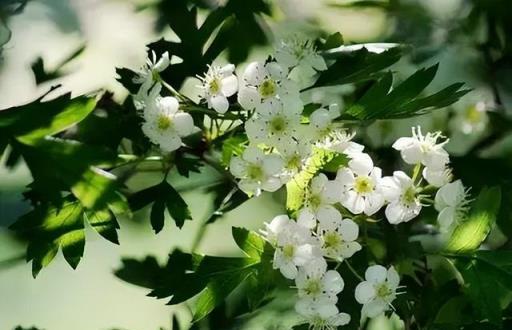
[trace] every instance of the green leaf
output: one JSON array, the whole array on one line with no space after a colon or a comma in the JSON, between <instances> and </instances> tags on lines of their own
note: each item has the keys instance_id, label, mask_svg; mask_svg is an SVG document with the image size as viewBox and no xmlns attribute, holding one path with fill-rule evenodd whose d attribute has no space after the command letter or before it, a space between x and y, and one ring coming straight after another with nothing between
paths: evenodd
<instances>
[{"instance_id":1,"label":"green leaf","mask_svg":"<svg viewBox=\"0 0 512 330\"><path fill-rule=\"evenodd\" d=\"M337 32L330 35L326 38L324 42L319 42L317 46L318 50L327 50L339 47L343 45L344 39L343 41L343 36L338 32Z\"/></svg>"},{"instance_id":2,"label":"green leaf","mask_svg":"<svg viewBox=\"0 0 512 330\"><path fill-rule=\"evenodd\" d=\"M117 156L110 151L97 147L93 147L79 143L75 141L48 138L26 145L17 143L12 146L21 153L32 174L34 180L31 187L49 200L59 200L61 191L71 191L82 203L85 207L103 209L107 204L120 202L120 196L117 192L118 186L115 176L108 172L98 167L116 162Z\"/></svg>"},{"instance_id":3,"label":"green leaf","mask_svg":"<svg viewBox=\"0 0 512 330\"><path fill-rule=\"evenodd\" d=\"M499 328L501 328L502 322L502 311L507 307L511 300L512 292L512 251L479 251L471 255L454 255L448 256L456 259L456 265L461 274L464 279L464 290L482 320L487 320Z\"/></svg>"},{"instance_id":4,"label":"green leaf","mask_svg":"<svg viewBox=\"0 0 512 330\"><path fill-rule=\"evenodd\" d=\"M336 57L335 63L329 66L327 70L322 72L319 77L314 86L315 87L333 85L340 85L375 79L380 71L396 63L402 57L404 48L400 47L394 47L379 53L375 53L368 51L365 47L354 50L354 44L348 50L330 54L329 57Z\"/></svg>"},{"instance_id":5,"label":"green leaf","mask_svg":"<svg viewBox=\"0 0 512 330\"><path fill-rule=\"evenodd\" d=\"M438 64L431 67L420 69L394 88L391 89L392 77L391 73L387 73L384 77L372 85L372 87L354 104L349 107L346 113L358 119L365 120L400 118L409 117L422 114L434 109L444 107L455 102L470 90L459 90L464 84L454 84L432 95L420 98L418 97L422 92L431 82L434 78L437 71Z\"/></svg>"},{"instance_id":6,"label":"green leaf","mask_svg":"<svg viewBox=\"0 0 512 330\"><path fill-rule=\"evenodd\" d=\"M156 185L137 192L133 194L129 197L128 201L132 210L135 211L153 202L153 205L150 218L152 226L156 233L160 232L164 225L164 213L165 207L177 226L180 230L186 220L192 220L191 214L188 206L181 196L166 180Z\"/></svg>"},{"instance_id":7,"label":"green leaf","mask_svg":"<svg viewBox=\"0 0 512 330\"><path fill-rule=\"evenodd\" d=\"M486 238L496 221L496 217L499 210L501 198L501 189L498 187L483 188L473 205L467 219L455 229L446 246L445 251L450 252L458 253L471 251L477 249Z\"/></svg>"},{"instance_id":8,"label":"green leaf","mask_svg":"<svg viewBox=\"0 0 512 330\"><path fill-rule=\"evenodd\" d=\"M48 135L54 135L67 129L84 119L94 110L96 103L94 99L83 96L72 99L68 93L53 100L46 102L40 102L40 99L26 105L11 108L0 111L0 128L6 131L8 135L15 137L22 142L26 144L30 144L35 140L40 139Z\"/></svg>"},{"instance_id":9,"label":"green leaf","mask_svg":"<svg viewBox=\"0 0 512 330\"><path fill-rule=\"evenodd\" d=\"M248 257L256 259L260 259L262 254L264 253L265 247L267 243L261 236L253 232L243 228L236 227L232 227L232 235L236 243L240 248Z\"/></svg>"},{"instance_id":10,"label":"green leaf","mask_svg":"<svg viewBox=\"0 0 512 330\"><path fill-rule=\"evenodd\" d=\"M232 157L242 154L245 148L244 147L248 142L247 136L243 135L236 135L231 137L230 137L223 141L222 146L222 153L221 162L223 166L229 166Z\"/></svg>"},{"instance_id":11,"label":"green leaf","mask_svg":"<svg viewBox=\"0 0 512 330\"><path fill-rule=\"evenodd\" d=\"M304 202L305 194L310 182L313 178L324 166L330 162L336 157L337 153L323 149L317 148L313 148L313 154L308 161L304 169L296 175L294 177L286 186L287 194L286 207L289 212L296 212L301 208Z\"/></svg>"},{"instance_id":12,"label":"green leaf","mask_svg":"<svg viewBox=\"0 0 512 330\"><path fill-rule=\"evenodd\" d=\"M29 239L29 244L27 250L27 261L32 260L32 268L33 276L36 277L40 270L51 262L60 248L68 264L73 268L77 267L83 255L85 243L84 208L80 202L72 198L66 198L62 205L40 205L30 212L23 216L9 228ZM99 233L111 241L117 244L117 231L118 225L113 215L107 211L88 211L86 218L91 226Z\"/></svg>"}]
</instances>

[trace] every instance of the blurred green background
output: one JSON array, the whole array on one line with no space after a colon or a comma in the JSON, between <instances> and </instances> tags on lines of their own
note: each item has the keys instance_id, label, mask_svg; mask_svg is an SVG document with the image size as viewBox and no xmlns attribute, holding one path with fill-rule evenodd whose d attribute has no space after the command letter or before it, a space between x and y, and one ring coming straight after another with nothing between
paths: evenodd
<instances>
[{"instance_id":1,"label":"blurred green background","mask_svg":"<svg viewBox=\"0 0 512 330\"><path fill-rule=\"evenodd\" d=\"M122 257L141 257L151 254L163 261L174 246L190 250L207 210L208 197L200 191L191 190L184 195L192 210L194 221L186 223L181 232L168 220L163 231L156 236L149 225L147 209L137 213L134 221L121 218L120 245L116 246L102 239L92 230L88 230L85 255L77 270L73 271L60 256L34 280L31 274L30 265L19 259L24 253L25 244L12 237L6 227L29 208L28 203L22 202L22 193L26 184L31 181L29 172L22 163L13 170L6 170L4 158L0 162L0 330L13 328L18 325L28 327L33 325L46 330L88 330L119 329L136 330L171 329L171 311L178 309L187 317L187 310L183 307L171 308L161 301L146 296L147 290L126 284L111 273L120 263ZM10 18L7 24L12 33L10 41L4 46L0 74L0 109L31 101L53 84L62 83L62 91L71 91L75 96L101 88L112 90L120 101L127 93L115 79L115 67L137 68L144 63L146 54L144 45L159 38L152 30L157 16L151 9L137 11L145 5L144 1L98 0L34 0L29 2L22 12ZM373 42L386 39L397 28L396 19L378 8L368 9L343 9L327 5L337 1L305 0L274 0L273 17L268 20L276 36L287 35L298 30L313 31L319 27L329 32L341 31L346 42ZM208 227L198 251L216 255L237 253L230 235L232 225L255 229L282 211L281 196L265 194L259 198L254 199ZM482 87L478 77L481 69L478 56L473 49L462 44L445 44L444 49L426 62L442 62L438 76L431 87L434 91L439 86L456 81L465 81L485 96L490 92ZM377 123L366 131L365 141L375 146L391 143L397 136L409 134L411 125L422 123L426 130L444 125L447 116L441 112L434 115L402 121L391 128L387 122ZM67 75L55 81L36 86L30 66L39 55L50 69L85 42L86 48L82 55L65 67ZM434 30L432 39L450 31L444 27L459 13L462 0L418 0L419 5L434 17L439 28ZM462 153L474 142L466 136L454 136L449 147L453 153ZM130 184L134 187L148 186L156 179L150 174L136 177ZM381 319L375 319L372 326L376 330L395 329L394 323ZM416 67L403 60L395 69L404 74L410 74ZM257 49L251 57L266 53L270 49ZM193 87L194 82L185 84L185 93ZM250 329L259 329L263 325L253 322ZM172 37L171 31L163 31L164 36Z\"/></svg>"}]
</instances>

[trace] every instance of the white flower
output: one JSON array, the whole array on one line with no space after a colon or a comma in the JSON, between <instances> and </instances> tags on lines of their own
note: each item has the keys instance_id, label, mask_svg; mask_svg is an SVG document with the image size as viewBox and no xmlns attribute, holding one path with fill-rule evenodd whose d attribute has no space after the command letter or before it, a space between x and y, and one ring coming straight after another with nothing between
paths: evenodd
<instances>
[{"instance_id":1,"label":"white flower","mask_svg":"<svg viewBox=\"0 0 512 330\"><path fill-rule=\"evenodd\" d=\"M311 141L323 143L338 127L333 121L333 120L340 115L339 105L335 104L331 104L328 109L322 108L316 110L310 115L309 120L309 133Z\"/></svg>"},{"instance_id":2,"label":"white flower","mask_svg":"<svg viewBox=\"0 0 512 330\"><path fill-rule=\"evenodd\" d=\"M302 225L308 228L315 228L317 220L336 218L341 217L339 211L333 206L337 201L339 197L340 191L339 187L335 181L330 181L322 172L311 180L309 188L306 192L306 196L303 208L299 212L297 221Z\"/></svg>"},{"instance_id":3,"label":"white flower","mask_svg":"<svg viewBox=\"0 0 512 330\"><path fill-rule=\"evenodd\" d=\"M488 109L485 102L481 101L477 102L457 111L452 123L453 127L458 129L465 134L480 133L484 131L489 121Z\"/></svg>"},{"instance_id":4,"label":"white flower","mask_svg":"<svg viewBox=\"0 0 512 330\"><path fill-rule=\"evenodd\" d=\"M340 153L343 153L350 156L355 154L359 154L363 152L365 146L352 141L352 140L356 133L350 133L343 129L335 129L322 141L316 144L320 147Z\"/></svg>"},{"instance_id":5,"label":"white flower","mask_svg":"<svg viewBox=\"0 0 512 330\"><path fill-rule=\"evenodd\" d=\"M382 191L386 199L389 203L386 208L385 213L386 217L391 224L397 224L403 222L407 222L416 217L420 213L422 206L417 188L414 184L413 180L402 171L395 171L392 177L386 177L382 179Z\"/></svg>"},{"instance_id":6,"label":"white flower","mask_svg":"<svg viewBox=\"0 0 512 330\"><path fill-rule=\"evenodd\" d=\"M288 182L305 167L307 161L312 151L311 145L307 141L301 140L293 140L286 143L280 143L276 144L277 151L280 153L284 162L284 172L281 177L284 183Z\"/></svg>"},{"instance_id":7,"label":"white flower","mask_svg":"<svg viewBox=\"0 0 512 330\"><path fill-rule=\"evenodd\" d=\"M443 169L449 161L449 155L442 147L449 141L446 138L442 143L437 143L438 139L443 138L441 132L427 133L424 137L419 126L416 129L412 127L412 137L404 137L400 138L393 144L393 148L400 151L403 159L407 164L415 165L420 163L432 169Z\"/></svg>"},{"instance_id":8,"label":"white flower","mask_svg":"<svg viewBox=\"0 0 512 330\"><path fill-rule=\"evenodd\" d=\"M208 108L212 108L219 113L223 114L228 110L229 106L228 98L237 92L238 88L238 82L237 78L234 74L235 67L233 64L229 64L222 67L218 66L209 66L208 72L206 73L204 77L199 77L202 81L202 86L200 86L203 91L202 96L207 100Z\"/></svg>"},{"instance_id":9,"label":"white flower","mask_svg":"<svg viewBox=\"0 0 512 330\"><path fill-rule=\"evenodd\" d=\"M268 112L259 114L258 116L254 116L245 123L245 129L250 141L256 143L263 143L273 147L280 145L293 143L293 137L296 136L300 126L301 117L299 113L289 112L284 109L280 103L276 107L270 108Z\"/></svg>"},{"instance_id":10,"label":"white flower","mask_svg":"<svg viewBox=\"0 0 512 330\"><path fill-rule=\"evenodd\" d=\"M283 185L280 176L283 170L283 161L277 154L266 154L260 149L254 146L249 146L244 151L241 157L232 157L230 164L230 170L233 175L240 180L238 185L241 190L249 194L260 195L262 190L272 192L276 191Z\"/></svg>"},{"instance_id":11,"label":"white flower","mask_svg":"<svg viewBox=\"0 0 512 330\"><path fill-rule=\"evenodd\" d=\"M318 299L322 297L326 297L334 303L337 301L337 294L343 290L344 286L344 282L340 274L334 270L327 271L327 263L322 257L311 260L304 267L300 267L299 271L295 279L296 286L298 290L298 294L300 298L307 298Z\"/></svg>"},{"instance_id":12,"label":"white flower","mask_svg":"<svg viewBox=\"0 0 512 330\"><path fill-rule=\"evenodd\" d=\"M298 273L297 266L304 266L313 259L321 257L320 250L318 246L318 241L312 236L310 231L306 228L293 221L290 221L283 230L278 233L276 237L276 246L273 263L274 269L279 269L283 276L289 279L295 279Z\"/></svg>"},{"instance_id":13,"label":"white flower","mask_svg":"<svg viewBox=\"0 0 512 330\"><path fill-rule=\"evenodd\" d=\"M328 257L340 261L348 258L361 249L361 245L356 240L359 234L359 227L355 222L349 219L342 219L341 216L328 219L320 219L317 230L317 235L320 239L322 251L325 257Z\"/></svg>"},{"instance_id":14,"label":"white flower","mask_svg":"<svg viewBox=\"0 0 512 330\"><path fill-rule=\"evenodd\" d=\"M373 166L373 162L369 155L363 153L359 154L352 154L353 158L349 161L348 168L341 168L337 174L336 180L342 188L341 199L341 204L354 214L359 214L364 212L367 215L372 215L378 211L384 204L384 198L380 190L380 185L382 173L380 168Z\"/></svg>"},{"instance_id":15,"label":"white flower","mask_svg":"<svg viewBox=\"0 0 512 330\"><path fill-rule=\"evenodd\" d=\"M310 324L310 329L315 330L334 330L341 326L348 324L350 321L350 315L345 313L340 313L336 305L326 297L318 299L303 298L298 300L295 306L295 310Z\"/></svg>"},{"instance_id":16,"label":"white flower","mask_svg":"<svg viewBox=\"0 0 512 330\"><path fill-rule=\"evenodd\" d=\"M442 232L446 232L450 230L454 224L456 225L463 220L469 209L469 204L471 201L469 198L469 189L465 189L461 181L457 180L442 187L437 191L435 198L435 208L439 213L437 218Z\"/></svg>"},{"instance_id":17,"label":"white flower","mask_svg":"<svg viewBox=\"0 0 512 330\"><path fill-rule=\"evenodd\" d=\"M148 58L145 65L138 71L136 76L133 78L133 82L141 85L136 95L134 95L133 99L136 109L143 109L148 101L148 93L155 83L160 84L159 82L160 78L159 73L166 69L169 65L170 61L168 52L165 52L160 59L157 60L156 55L154 51L152 51L152 58Z\"/></svg>"},{"instance_id":18,"label":"white flower","mask_svg":"<svg viewBox=\"0 0 512 330\"><path fill-rule=\"evenodd\" d=\"M182 143L181 138L194 132L194 125L192 117L189 114L179 110L179 101L173 97L157 97L148 101L144 110L144 121L142 125L142 130L147 137L155 144L159 146L164 152L171 152L179 148Z\"/></svg>"},{"instance_id":19,"label":"white flower","mask_svg":"<svg viewBox=\"0 0 512 330\"><path fill-rule=\"evenodd\" d=\"M265 230L260 230L265 237L270 243L275 245L277 242L277 237L282 231L286 229L289 224L293 221L286 215L279 215L275 217L270 223L265 223Z\"/></svg>"},{"instance_id":20,"label":"white flower","mask_svg":"<svg viewBox=\"0 0 512 330\"><path fill-rule=\"evenodd\" d=\"M368 268L365 273L365 279L367 280L358 284L355 290L355 297L358 302L363 305L362 311L362 315L372 318L377 316L388 310L391 306L391 302L396 298L398 285L400 280L399 276L395 269L391 266L387 271L385 267L379 265L375 265Z\"/></svg>"},{"instance_id":21,"label":"white flower","mask_svg":"<svg viewBox=\"0 0 512 330\"><path fill-rule=\"evenodd\" d=\"M244 109L249 110L255 109L259 113L270 113L272 108L282 105L287 112L301 113L303 107L298 86L292 81L287 78L285 72L281 66L274 62L270 62L266 64L259 62L252 62L247 67L243 75L238 94L238 100Z\"/></svg>"},{"instance_id":22,"label":"white flower","mask_svg":"<svg viewBox=\"0 0 512 330\"><path fill-rule=\"evenodd\" d=\"M426 181L431 185L435 187L441 187L448 183L452 180L452 171L451 169L447 167L442 169L434 169L434 170L426 166L423 170L422 174Z\"/></svg>"},{"instance_id":23,"label":"white flower","mask_svg":"<svg viewBox=\"0 0 512 330\"><path fill-rule=\"evenodd\" d=\"M168 67L170 63L169 54L168 52L163 53L160 59L157 60L156 54L152 50L152 57L147 59L145 65L137 72L137 76L133 80L134 83L143 84L147 81L158 81L159 77L159 73L163 71Z\"/></svg>"},{"instance_id":24,"label":"white flower","mask_svg":"<svg viewBox=\"0 0 512 330\"><path fill-rule=\"evenodd\" d=\"M275 57L279 64L280 64L287 68L292 69L290 74L293 78L295 75L300 82L307 82L315 75L317 71L322 71L327 69L326 63L322 56L318 54L313 43L309 40L305 40L300 38L294 38L289 40L283 41L279 44L275 51Z\"/></svg>"}]
</instances>

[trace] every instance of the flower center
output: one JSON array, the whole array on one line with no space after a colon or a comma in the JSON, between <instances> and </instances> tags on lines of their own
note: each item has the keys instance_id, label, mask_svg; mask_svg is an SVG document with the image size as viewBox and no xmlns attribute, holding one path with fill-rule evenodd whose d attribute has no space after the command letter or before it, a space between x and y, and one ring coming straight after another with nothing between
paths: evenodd
<instances>
[{"instance_id":1,"label":"flower center","mask_svg":"<svg viewBox=\"0 0 512 330\"><path fill-rule=\"evenodd\" d=\"M282 250L285 258L289 259L293 258L295 250L295 249L294 245L289 244L284 246L283 246Z\"/></svg>"},{"instance_id":2,"label":"flower center","mask_svg":"<svg viewBox=\"0 0 512 330\"><path fill-rule=\"evenodd\" d=\"M324 234L323 237L324 248L329 249L335 248L339 246L341 244L342 240L340 236L335 232L328 232Z\"/></svg>"},{"instance_id":3,"label":"flower center","mask_svg":"<svg viewBox=\"0 0 512 330\"><path fill-rule=\"evenodd\" d=\"M312 279L308 280L304 288L305 293L308 295L316 296L322 293L322 287L319 280L317 279Z\"/></svg>"},{"instance_id":4,"label":"flower center","mask_svg":"<svg viewBox=\"0 0 512 330\"><path fill-rule=\"evenodd\" d=\"M386 283L384 283L378 287L376 291L377 296L381 298L384 298L390 295L391 295L392 291L391 290Z\"/></svg>"},{"instance_id":5,"label":"flower center","mask_svg":"<svg viewBox=\"0 0 512 330\"><path fill-rule=\"evenodd\" d=\"M250 179L255 180L259 180L263 177L263 173L264 175L262 168L258 165L256 165L252 164L254 165L249 165L247 169L247 174L249 178Z\"/></svg>"},{"instance_id":6,"label":"flower center","mask_svg":"<svg viewBox=\"0 0 512 330\"><path fill-rule=\"evenodd\" d=\"M286 165L287 169L298 169L301 167L302 163L302 161L299 155L295 154L289 158Z\"/></svg>"},{"instance_id":7,"label":"flower center","mask_svg":"<svg viewBox=\"0 0 512 330\"><path fill-rule=\"evenodd\" d=\"M409 186L404 192L402 196L402 200L404 204L409 205L414 204L416 200L416 190L414 186Z\"/></svg>"},{"instance_id":8,"label":"flower center","mask_svg":"<svg viewBox=\"0 0 512 330\"><path fill-rule=\"evenodd\" d=\"M270 132L274 134L281 133L284 131L287 125L286 126L286 121L283 117L279 116L277 116L273 118L270 123Z\"/></svg>"},{"instance_id":9,"label":"flower center","mask_svg":"<svg viewBox=\"0 0 512 330\"><path fill-rule=\"evenodd\" d=\"M157 120L157 126L159 130L166 130L171 126L172 122L172 121L169 117L164 115L160 115Z\"/></svg>"},{"instance_id":10,"label":"flower center","mask_svg":"<svg viewBox=\"0 0 512 330\"><path fill-rule=\"evenodd\" d=\"M482 117L482 112L478 111L478 109L476 105L474 105L467 108L465 114L465 118L469 123L473 124L477 124L481 121Z\"/></svg>"},{"instance_id":11,"label":"flower center","mask_svg":"<svg viewBox=\"0 0 512 330\"><path fill-rule=\"evenodd\" d=\"M316 209L322 204L322 200L320 195L316 194L312 194L311 196L310 194L308 201L309 205L312 209Z\"/></svg>"},{"instance_id":12,"label":"flower center","mask_svg":"<svg viewBox=\"0 0 512 330\"><path fill-rule=\"evenodd\" d=\"M358 176L355 180L354 186L354 190L359 194L366 194L371 192L374 190L374 186L373 181L370 177L366 176Z\"/></svg>"},{"instance_id":13,"label":"flower center","mask_svg":"<svg viewBox=\"0 0 512 330\"><path fill-rule=\"evenodd\" d=\"M209 83L209 90L210 94L215 95L219 93L221 89L221 82L218 78L214 77Z\"/></svg>"},{"instance_id":14,"label":"flower center","mask_svg":"<svg viewBox=\"0 0 512 330\"><path fill-rule=\"evenodd\" d=\"M265 79L261 84L258 89L260 94L263 98L273 97L276 93L277 87L277 85L274 80L270 79Z\"/></svg>"}]
</instances>

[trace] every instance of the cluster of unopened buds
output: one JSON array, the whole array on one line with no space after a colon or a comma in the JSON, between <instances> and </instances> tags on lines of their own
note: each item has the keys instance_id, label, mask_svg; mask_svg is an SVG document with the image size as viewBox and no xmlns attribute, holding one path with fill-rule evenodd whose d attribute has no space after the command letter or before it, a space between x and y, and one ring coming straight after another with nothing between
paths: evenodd
<instances>
[{"instance_id":1,"label":"cluster of unopened buds","mask_svg":"<svg viewBox=\"0 0 512 330\"><path fill-rule=\"evenodd\" d=\"M282 42L277 48L272 60L249 63L238 80L233 65L211 66L202 79L200 89L203 104L221 114L227 113L236 93L239 108L247 114L244 126L248 139L248 144L242 153L231 158L229 170L235 178L240 189L251 196L258 196L263 191L274 192L291 181L299 173L305 169L318 149L343 154L349 159L348 164L340 166L335 176L330 178L320 171L310 181L304 192L303 206L292 220L288 215L279 215L267 224L264 233L266 238L275 248L273 265L285 277L294 281L298 292L296 311L316 329L328 329L350 323L350 315L339 312L338 294L345 288L342 276L328 266L346 261L361 249L358 222L372 219L383 207L385 217L390 224L396 225L416 218L424 207L433 205L438 212L438 223L442 232L449 232L464 218L469 204L468 191L460 181L452 182L449 154L442 148L448 141L440 132L423 134L420 127L412 128L412 136L399 138L393 145L406 164L413 165L411 175L397 170L390 176L384 176L361 145L351 141L354 136L335 120L342 114L336 103L321 107L309 114L305 114L300 88L319 71L327 69L326 63L310 42ZM136 81L141 84L140 92L134 97L144 119L142 129L152 142L166 152L174 151L182 145L181 139L197 130L189 113L181 110L178 98L160 96L161 84L157 75L169 65L169 57L165 53L159 61L154 58L141 71ZM364 279L355 290L355 299L362 304L362 316L374 317L390 310L399 288L399 275L393 266L374 265L367 268Z\"/></svg>"}]
</instances>

